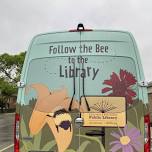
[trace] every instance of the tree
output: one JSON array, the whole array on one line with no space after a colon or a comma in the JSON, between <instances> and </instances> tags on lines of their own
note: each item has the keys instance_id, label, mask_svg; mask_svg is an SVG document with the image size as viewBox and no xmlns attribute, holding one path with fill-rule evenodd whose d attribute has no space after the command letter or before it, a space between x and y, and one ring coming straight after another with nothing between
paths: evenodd
<instances>
[{"instance_id":1,"label":"tree","mask_svg":"<svg viewBox=\"0 0 152 152\"><path fill-rule=\"evenodd\" d=\"M4 78L0 78L0 88L1 92L0 97L0 103L1 111L3 112L4 107L8 106L10 98L12 95L16 94L17 90L17 86L15 84L7 82L8 81L4 80Z\"/></svg>"},{"instance_id":2,"label":"tree","mask_svg":"<svg viewBox=\"0 0 152 152\"><path fill-rule=\"evenodd\" d=\"M3 78L9 82L16 83L18 82L20 77L21 71L23 64L25 56L25 52L23 52L17 55L10 55L6 53L1 55L0 56L0 77Z\"/></svg>"},{"instance_id":3,"label":"tree","mask_svg":"<svg viewBox=\"0 0 152 152\"><path fill-rule=\"evenodd\" d=\"M0 56L0 93L1 91L0 98L0 106L3 113L3 109L8 102L11 96L17 94L17 82L19 81L21 73L21 71L23 64L25 56L25 52L23 52L17 55L10 55L6 53L1 55Z\"/></svg>"}]
</instances>

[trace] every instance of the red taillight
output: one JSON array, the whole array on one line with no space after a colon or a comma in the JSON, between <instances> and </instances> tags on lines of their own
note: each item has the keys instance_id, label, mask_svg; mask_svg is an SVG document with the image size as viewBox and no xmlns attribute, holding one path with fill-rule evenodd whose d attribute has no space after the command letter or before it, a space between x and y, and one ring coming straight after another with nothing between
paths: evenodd
<instances>
[{"instance_id":1,"label":"red taillight","mask_svg":"<svg viewBox=\"0 0 152 152\"><path fill-rule=\"evenodd\" d=\"M150 133L150 115L148 114L149 115L145 115L144 120L145 128L144 126L145 130L144 138L145 140L144 151L146 152L150 152L150 146L151 148L150 143L150 138L151 140Z\"/></svg>"},{"instance_id":2,"label":"red taillight","mask_svg":"<svg viewBox=\"0 0 152 152\"><path fill-rule=\"evenodd\" d=\"M71 29L73 30L69 30L69 32L82 32L93 31L92 29L83 29L85 30L81 29L83 30Z\"/></svg>"},{"instance_id":3,"label":"red taillight","mask_svg":"<svg viewBox=\"0 0 152 152\"><path fill-rule=\"evenodd\" d=\"M19 129L20 115L19 114L15 114L15 120L14 133L14 152L19 152Z\"/></svg>"}]
</instances>

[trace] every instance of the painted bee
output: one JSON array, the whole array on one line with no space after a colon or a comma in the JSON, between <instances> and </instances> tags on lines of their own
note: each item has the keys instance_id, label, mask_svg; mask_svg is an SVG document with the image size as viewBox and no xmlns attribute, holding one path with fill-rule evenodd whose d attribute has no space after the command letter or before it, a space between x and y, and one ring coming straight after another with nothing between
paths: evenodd
<instances>
[{"instance_id":1,"label":"painted bee","mask_svg":"<svg viewBox=\"0 0 152 152\"><path fill-rule=\"evenodd\" d=\"M70 131L71 133L71 128L72 126L71 125L72 119L68 112L64 109L59 109L61 110L58 110L53 113L50 113L46 116L51 117L53 117L58 133L59 131L59 127L65 130L68 130L70 127Z\"/></svg>"}]
</instances>

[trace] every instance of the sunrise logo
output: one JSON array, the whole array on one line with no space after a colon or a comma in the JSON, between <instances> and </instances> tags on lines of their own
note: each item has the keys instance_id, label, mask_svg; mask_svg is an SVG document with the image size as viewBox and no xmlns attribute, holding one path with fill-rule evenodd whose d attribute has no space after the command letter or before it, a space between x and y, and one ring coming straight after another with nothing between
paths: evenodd
<instances>
[{"instance_id":1,"label":"sunrise logo","mask_svg":"<svg viewBox=\"0 0 152 152\"><path fill-rule=\"evenodd\" d=\"M94 104L94 105L90 107L92 109L99 112L104 113L108 112L117 108L118 107L114 106L106 101L104 100L100 101L102 102L98 102Z\"/></svg>"}]
</instances>

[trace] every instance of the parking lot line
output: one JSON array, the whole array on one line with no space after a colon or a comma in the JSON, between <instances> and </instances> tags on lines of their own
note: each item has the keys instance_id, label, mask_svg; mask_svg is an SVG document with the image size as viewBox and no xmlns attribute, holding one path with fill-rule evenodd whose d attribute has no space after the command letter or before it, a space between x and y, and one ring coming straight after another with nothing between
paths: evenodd
<instances>
[{"instance_id":1,"label":"parking lot line","mask_svg":"<svg viewBox=\"0 0 152 152\"><path fill-rule=\"evenodd\" d=\"M5 115L14 115L16 113L12 112L14 113L2 113Z\"/></svg>"},{"instance_id":2,"label":"parking lot line","mask_svg":"<svg viewBox=\"0 0 152 152\"><path fill-rule=\"evenodd\" d=\"M14 144L12 144L0 150L0 152L3 152L8 149L14 146Z\"/></svg>"}]
</instances>

